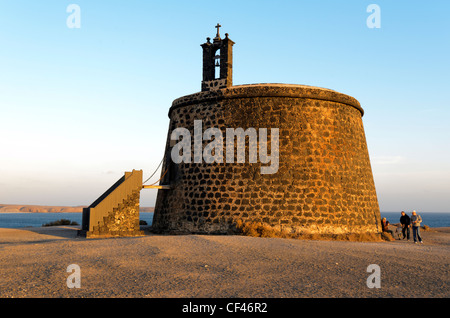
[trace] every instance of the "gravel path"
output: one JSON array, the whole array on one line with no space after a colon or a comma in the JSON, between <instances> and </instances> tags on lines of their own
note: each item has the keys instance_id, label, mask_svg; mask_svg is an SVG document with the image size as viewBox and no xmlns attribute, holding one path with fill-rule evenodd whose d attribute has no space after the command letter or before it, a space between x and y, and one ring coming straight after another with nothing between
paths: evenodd
<instances>
[{"instance_id":1,"label":"gravel path","mask_svg":"<svg viewBox=\"0 0 450 318\"><path fill-rule=\"evenodd\" d=\"M0 229L0 297L221 297L288 297L292 298L307 297L419 297L434 298L449 297L450 228L442 228L422 232L425 244L415 244L410 241L376 242L356 242L322 241L234 236L185 235L181 236L151 235L131 238L89 239L76 237L76 227L53 227L48 228ZM79 265L81 273L81 288L68 288L66 282L69 275L66 270L71 263ZM370 274L366 268L371 264L377 264L380 268L381 288L368 288L366 282Z\"/></svg>"}]
</instances>

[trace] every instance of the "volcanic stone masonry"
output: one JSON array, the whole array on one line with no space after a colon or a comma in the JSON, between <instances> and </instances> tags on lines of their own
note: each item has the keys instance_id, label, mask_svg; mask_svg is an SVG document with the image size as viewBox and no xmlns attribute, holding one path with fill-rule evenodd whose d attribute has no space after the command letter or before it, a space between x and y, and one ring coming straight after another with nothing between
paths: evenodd
<instances>
[{"instance_id":1,"label":"volcanic stone masonry","mask_svg":"<svg viewBox=\"0 0 450 318\"><path fill-rule=\"evenodd\" d=\"M277 230L287 230L294 233L347 234L380 233L380 214L362 120L363 110L357 100L350 96L328 89L302 85L278 84L229 85L218 89L209 89L210 85L202 84L203 91L176 99L169 111L170 121L162 173L165 173L160 184L171 185L171 190L158 190L152 229L158 232L175 233L235 233L238 220L245 222L261 222ZM279 128L279 168L275 174L261 174L261 167L268 164L248 162L248 142L246 146L247 161L243 163L184 163L175 164L171 158L171 150L174 144L170 139L173 130L179 127L187 128L194 136L194 120L202 120L203 130L214 127L220 129L225 137L226 128L267 128L268 132L273 128ZM226 67L230 61L219 66ZM215 42L222 40L216 36ZM229 76L229 72L220 72ZM204 81L212 80L204 77Z\"/></svg>"}]
</instances>

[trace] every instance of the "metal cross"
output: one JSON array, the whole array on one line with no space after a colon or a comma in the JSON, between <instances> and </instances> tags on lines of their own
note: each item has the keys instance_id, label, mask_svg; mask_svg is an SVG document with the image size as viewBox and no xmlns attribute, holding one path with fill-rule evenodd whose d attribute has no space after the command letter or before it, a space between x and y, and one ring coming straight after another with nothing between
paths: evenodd
<instances>
[{"instance_id":1,"label":"metal cross","mask_svg":"<svg viewBox=\"0 0 450 318\"><path fill-rule=\"evenodd\" d=\"M219 29L221 26L219 23L214 27L217 28L217 33L216 37L220 37L219 33Z\"/></svg>"}]
</instances>

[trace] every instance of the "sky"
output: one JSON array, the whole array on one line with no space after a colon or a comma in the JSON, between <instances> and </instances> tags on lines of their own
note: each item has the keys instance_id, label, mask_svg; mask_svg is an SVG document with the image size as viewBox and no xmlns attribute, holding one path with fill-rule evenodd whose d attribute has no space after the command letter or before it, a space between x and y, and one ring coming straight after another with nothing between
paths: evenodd
<instances>
[{"instance_id":1,"label":"sky","mask_svg":"<svg viewBox=\"0 0 450 318\"><path fill-rule=\"evenodd\" d=\"M200 1L162 1L0 0L0 204L89 205L127 171L142 169L146 180L154 171L163 157L169 122L168 111L174 99L200 91L202 75L202 53L200 44L215 36L215 24L221 23L221 35L227 34L236 43L233 48L233 84L272 83L304 84L332 89L354 97L360 102L365 112L363 120L375 184L381 211L397 211L450 212L450 102L448 96L450 80L450 0L421 1L333 0L303 1L264 0ZM141 190L141 206L154 206L157 190ZM372 3L379 7L379 17L372 16L376 11L367 10ZM73 15L78 11L67 10L72 3L79 7L79 19ZM160 175L158 171L149 182L157 181Z\"/></svg>"}]
</instances>

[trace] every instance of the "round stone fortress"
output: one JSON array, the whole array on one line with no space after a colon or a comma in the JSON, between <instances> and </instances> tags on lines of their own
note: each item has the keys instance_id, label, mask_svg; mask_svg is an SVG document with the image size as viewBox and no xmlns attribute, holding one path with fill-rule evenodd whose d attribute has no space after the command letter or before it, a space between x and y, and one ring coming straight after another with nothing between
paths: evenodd
<instances>
[{"instance_id":1,"label":"round stone fortress","mask_svg":"<svg viewBox=\"0 0 450 318\"><path fill-rule=\"evenodd\" d=\"M277 230L286 230L294 233L339 234L380 233L380 214L362 120L363 110L357 100L350 96L328 89L302 85L274 84L260 84L231 86L231 48L234 43L226 37L223 41L218 32L213 44L208 41L203 46L203 79L201 92L176 99L169 111L170 123L160 185L170 185L170 189L158 190L152 228L157 232L176 233L234 233L238 222L260 222ZM195 157L198 132L201 122L201 135L210 128L218 128L223 136L223 141L216 135L209 139L204 136L200 142L202 153L214 141L221 141L217 145L223 146L223 151L212 150L215 161ZM173 160L173 149L182 139L173 140L172 134L179 127L190 133L189 152L184 149L185 161ZM237 137L230 144L226 138L229 128L236 130L240 128L247 133L245 145L245 160L239 160ZM215 67L214 59L220 59L220 78L214 78L210 69ZM254 148L250 140L251 131L258 133L258 147ZM261 148L264 130L267 132L267 149ZM219 48L221 53L218 58L215 53ZM250 156L257 148L257 156ZM227 160L230 153L234 161ZM266 149L267 157L261 156Z\"/></svg>"}]
</instances>

